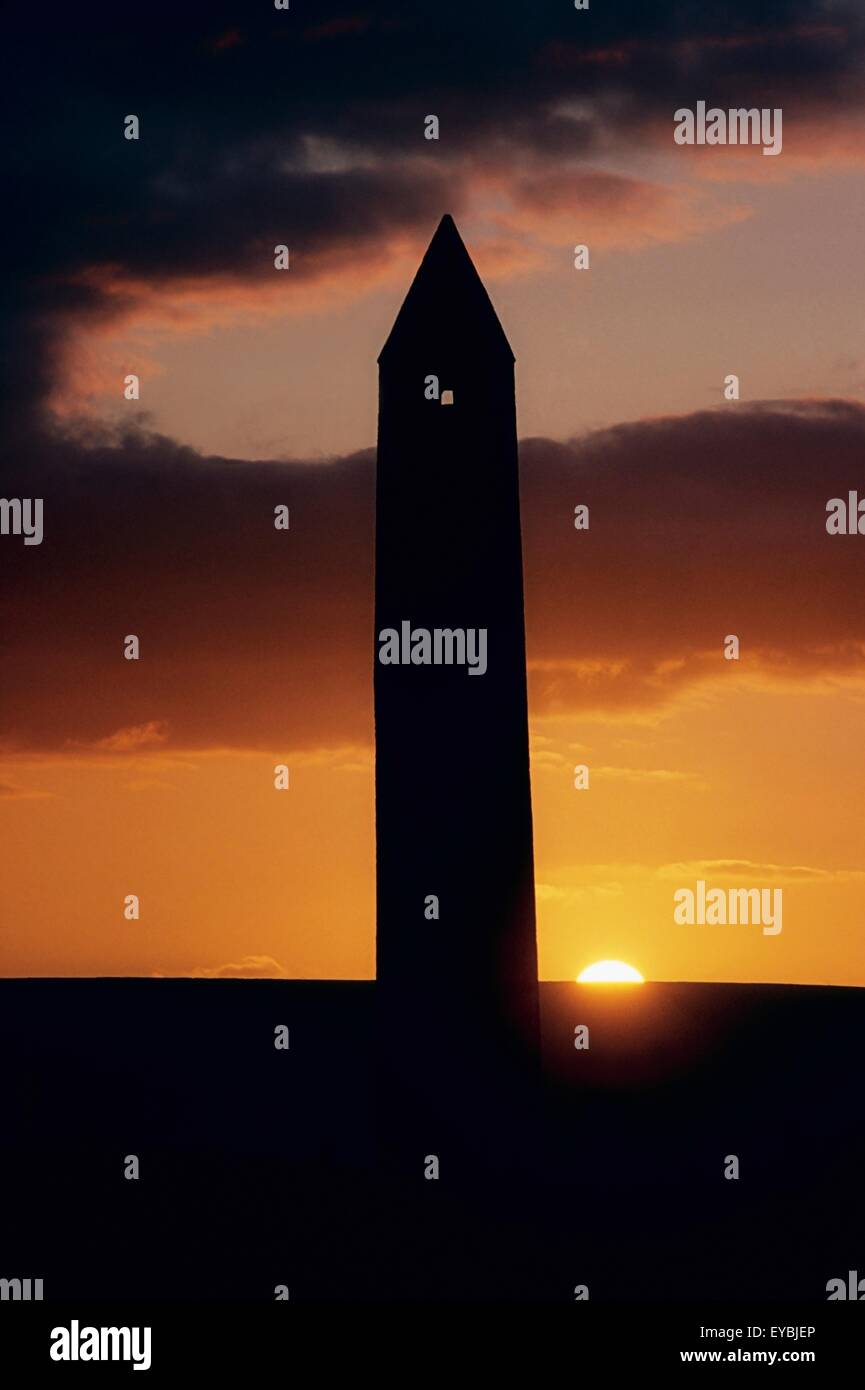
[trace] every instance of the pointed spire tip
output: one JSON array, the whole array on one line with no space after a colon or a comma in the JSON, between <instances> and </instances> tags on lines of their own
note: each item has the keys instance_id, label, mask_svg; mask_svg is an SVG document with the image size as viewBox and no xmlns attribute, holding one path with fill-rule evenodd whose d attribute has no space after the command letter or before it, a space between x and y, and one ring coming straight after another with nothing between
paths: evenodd
<instances>
[{"instance_id":1,"label":"pointed spire tip","mask_svg":"<svg viewBox=\"0 0 865 1390\"><path fill-rule=\"evenodd\" d=\"M436 334L449 341L453 336L455 322L461 325L459 332L463 336L468 324L478 340L485 339L484 347L501 351L513 362L514 356L491 302L451 214L444 213L429 244L379 357L379 362L399 346L403 349L411 335L421 331L431 352Z\"/></svg>"}]
</instances>

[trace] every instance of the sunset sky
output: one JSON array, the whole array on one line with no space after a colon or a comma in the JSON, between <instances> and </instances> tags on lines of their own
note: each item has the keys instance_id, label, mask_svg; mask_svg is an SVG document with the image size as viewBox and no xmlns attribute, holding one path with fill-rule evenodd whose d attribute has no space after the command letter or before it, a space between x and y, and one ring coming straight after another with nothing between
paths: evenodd
<instances>
[{"instance_id":1,"label":"sunset sky","mask_svg":"<svg viewBox=\"0 0 865 1390\"><path fill-rule=\"evenodd\" d=\"M377 356L440 215L453 213L516 354L541 978L570 978L599 957L630 961L647 979L865 984L865 583L865 537L826 534L826 501L865 489L865 12L856 3L601 5L315 5L293 0L289 11L219 4L63 13L30 32L12 20L17 136L3 153L10 202L4 291L2 496L45 498L44 544L0 536L3 677L0 695L0 974L366 977L374 973L373 547ZM673 924L673 892L701 879L714 886L783 888L784 930ZM783 150L673 144L673 111L699 102L783 110ZM289 764L290 790L273 790L274 763ZM141 637L141 660L123 660L125 634ZM141 376L141 401L123 399L126 374ZM124 921L123 899L140 895L141 921ZM290 506L291 531L274 531L273 508ZM290 271L273 269L275 244L290 247ZM740 636L741 660L722 659L728 633ZM590 530L573 529L576 504L590 505ZM574 270L575 244L590 246L590 270ZM590 790L574 790L574 765L589 765ZM123 139L126 114L140 116L140 140ZM723 399L727 374L739 375L741 400ZM423 139L427 114L440 116L440 140ZM413 752L422 793L423 747Z\"/></svg>"}]
</instances>

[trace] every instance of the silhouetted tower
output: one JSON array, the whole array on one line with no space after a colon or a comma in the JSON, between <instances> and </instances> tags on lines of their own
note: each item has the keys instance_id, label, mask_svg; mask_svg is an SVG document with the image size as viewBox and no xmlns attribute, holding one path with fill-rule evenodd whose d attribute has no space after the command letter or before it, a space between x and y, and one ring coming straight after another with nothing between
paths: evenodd
<instances>
[{"instance_id":1,"label":"silhouetted tower","mask_svg":"<svg viewBox=\"0 0 865 1390\"><path fill-rule=\"evenodd\" d=\"M513 1056L537 1047L538 998L519 495L513 352L450 215L440 222L379 358L380 374L377 492L375 713L376 721L377 915L377 978L392 1066L408 1086L431 1083L450 1099L468 1104L479 1082L489 1093L507 1073ZM468 665L381 664L379 634L408 622L413 630L487 629L487 670L471 676ZM439 899L439 920L424 915L428 896ZM453 401L430 398L430 376Z\"/></svg>"}]
</instances>

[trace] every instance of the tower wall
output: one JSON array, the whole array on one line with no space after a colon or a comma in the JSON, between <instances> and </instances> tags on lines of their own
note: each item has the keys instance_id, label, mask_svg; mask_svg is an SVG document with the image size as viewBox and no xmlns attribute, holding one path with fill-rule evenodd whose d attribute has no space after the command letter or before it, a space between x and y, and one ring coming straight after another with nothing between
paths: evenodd
<instances>
[{"instance_id":1,"label":"tower wall","mask_svg":"<svg viewBox=\"0 0 865 1390\"><path fill-rule=\"evenodd\" d=\"M513 357L455 229L453 255L422 267L381 360L377 490L375 664L377 883L377 974L387 1066L414 1092L436 1090L456 1112L496 1096L506 1105L511 1063L537 1046L538 1002L518 472ZM487 629L487 670L473 676L466 665L383 665L378 635L409 620L413 629ZM452 406L424 398L424 380L433 373L455 395ZM429 894L439 899L440 920L426 920L423 903Z\"/></svg>"}]
</instances>

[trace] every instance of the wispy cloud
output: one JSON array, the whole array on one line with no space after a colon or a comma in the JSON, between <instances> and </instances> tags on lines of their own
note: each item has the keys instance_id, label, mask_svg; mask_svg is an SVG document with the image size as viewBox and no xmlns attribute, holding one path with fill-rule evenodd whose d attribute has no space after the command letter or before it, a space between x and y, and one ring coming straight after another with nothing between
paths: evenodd
<instances>
[{"instance_id":1,"label":"wispy cloud","mask_svg":"<svg viewBox=\"0 0 865 1390\"><path fill-rule=\"evenodd\" d=\"M718 859L685 861L661 865L656 872L659 878L680 882L697 879L755 883L761 882L826 884L865 881L865 871L856 869L829 869L803 865L789 865L741 860Z\"/></svg>"},{"instance_id":2,"label":"wispy cloud","mask_svg":"<svg viewBox=\"0 0 865 1390\"><path fill-rule=\"evenodd\" d=\"M288 974L282 965L272 957L267 955L245 955L238 960L211 967L199 967L189 972L189 977L194 978L222 979L231 978L288 978Z\"/></svg>"},{"instance_id":3,"label":"wispy cloud","mask_svg":"<svg viewBox=\"0 0 865 1390\"><path fill-rule=\"evenodd\" d=\"M54 794L50 792L8 783L0 783L0 799L7 801L12 800L39 800L52 798Z\"/></svg>"}]
</instances>

